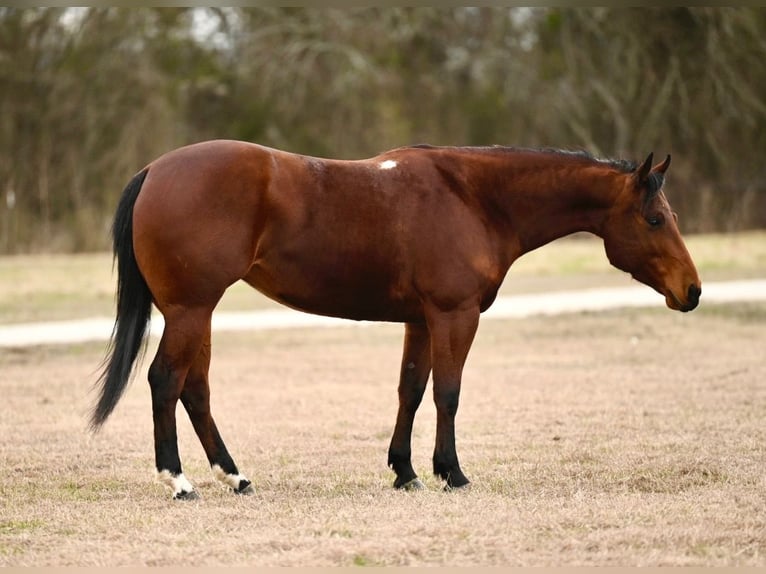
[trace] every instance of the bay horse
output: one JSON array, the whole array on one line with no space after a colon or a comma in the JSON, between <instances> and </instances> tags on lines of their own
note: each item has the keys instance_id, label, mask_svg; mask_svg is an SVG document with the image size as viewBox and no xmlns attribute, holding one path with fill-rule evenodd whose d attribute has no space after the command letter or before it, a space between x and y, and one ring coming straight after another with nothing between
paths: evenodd
<instances>
[{"instance_id":1,"label":"bay horse","mask_svg":"<svg viewBox=\"0 0 766 574\"><path fill-rule=\"evenodd\" d=\"M231 458L210 412L208 371L211 355L211 314L227 288L240 279L281 304L306 312L349 319L404 323L405 332L398 391L399 405L387 459L398 489L423 488L411 463L411 434L415 415L431 372L437 417L433 469L450 490L470 483L459 466L455 443L455 416L458 408L462 371L483 311L490 307L511 264L524 254L570 233L585 231L602 237L609 262L662 294L669 308L686 312L697 307L702 286L662 187L671 156L654 166L652 153L641 163L598 159L584 152L493 147L436 147L424 145L398 148L369 159L344 161L303 156L240 141L214 140L176 149L147 164L126 186L117 207L112 230L113 248L118 270L115 325L98 386L100 393L90 421L95 431L111 414L131 377L145 341L153 303L163 315L166 324L148 374L152 405L157 476L171 487L175 499L197 498L197 492L183 474L177 445L176 404L181 399L216 477L236 493L251 494L253 487Z\"/></svg>"}]
</instances>

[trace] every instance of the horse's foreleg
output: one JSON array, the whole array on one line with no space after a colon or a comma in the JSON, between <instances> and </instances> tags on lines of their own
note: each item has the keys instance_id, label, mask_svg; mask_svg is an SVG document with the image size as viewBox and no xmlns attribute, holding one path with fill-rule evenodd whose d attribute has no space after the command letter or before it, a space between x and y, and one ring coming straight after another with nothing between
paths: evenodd
<instances>
[{"instance_id":1,"label":"horse's foreleg","mask_svg":"<svg viewBox=\"0 0 766 574\"><path fill-rule=\"evenodd\" d=\"M425 324L406 324L404 346L398 391L399 397L399 404L396 423L388 454L388 464L396 473L394 488L418 489L423 487L412 467L411 458L411 436L414 418L423 396L431 368L430 343L428 328Z\"/></svg>"},{"instance_id":2,"label":"horse's foreleg","mask_svg":"<svg viewBox=\"0 0 766 574\"><path fill-rule=\"evenodd\" d=\"M433 384L434 400L437 412L437 422L435 448L433 458L433 473L445 480L449 489L466 486L469 482L460 468L455 445L455 416L458 410L462 370L479 323L479 308L471 308L451 313L437 311L431 312L428 317L430 330L433 367Z\"/></svg>"},{"instance_id":3,"label":"horse's foreleg","mask_svg":"<svg viewBox=\"0 0 766 574\"><path fill-rule=\"evenodd\" d=\"M197 494L193 487L183 474L178 449L175 410L183 388L186 377L192 363L200 350L210 318L210 311L190 310L175 308L173 313L165 313L165 328L160 342L158 351L149 369L148 377L151 390L153 415L156 470L160 479L171 487L174 499L190 499L197 498Z\"/></svg>"},{"instance_id":4,"label":"horse's foreleg","mask_svg":"<svg viewBox=\"0 0 766 574\"><path fill-rule=\"evenodd\" d=\"M249 480L244 476L240 474L219 433L210 410L210 397L208 373L209 369L211 348L210 337L210 324L208 323L206 335L202 346L187 375L180 397L200 441L204 449L214 474L217 479L237 493L242 494L252 494L254 490Z\"/></svg>"}]
</instances>

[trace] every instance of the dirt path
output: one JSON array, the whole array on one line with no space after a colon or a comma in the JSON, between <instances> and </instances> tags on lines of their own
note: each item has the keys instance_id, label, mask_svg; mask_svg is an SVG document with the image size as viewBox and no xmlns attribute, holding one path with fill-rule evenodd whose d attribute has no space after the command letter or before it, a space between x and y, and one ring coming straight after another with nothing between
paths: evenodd
<instances>
[{"instance_id":1,"label":"dirt path","mask_svg":"<svg viewBox=\"0 0 766 574\"><path fill-rule=\"evenodd\" d=\"M517 318L538 315L551 315L570 312L593 311L630 307L662 307L665 301L653 291L642 285L634 285L629 287L611 288L601 288L499 297L488 311L483 315L485 319L496 318ZM20 347L43 344L65 344L90 341L108 340L112 330L113 318L98 317L64 321L29 323L0 326L0 347ZM286 309L234 312L217 312L213 319L213 330L218 331L248 331L308 327L335 327L359 324L351 321L302 313ZM705 283L702 304L766 300L766 279L743 280ZM163 326L162 317L155 312L151 327L152 335L160 336Z\"/></svg>"}]
</instances>

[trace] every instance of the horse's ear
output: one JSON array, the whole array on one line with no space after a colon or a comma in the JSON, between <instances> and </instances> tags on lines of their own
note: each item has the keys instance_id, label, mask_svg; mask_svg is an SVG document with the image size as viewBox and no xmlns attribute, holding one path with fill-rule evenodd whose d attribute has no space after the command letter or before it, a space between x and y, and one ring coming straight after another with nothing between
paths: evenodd
<instances>
[{"instance_id":1,"label":"horse's ear","mask_svg":"<svg viewBox=\"0 0 766 574\"><path fill-rule=\"evenodd\" d=\"M634 171L634 175L636 178L639 185L643 184L647 179L652 169L653 153L654 152L650 152L648 156L644 162Z\"/></svg>"},{"instance_id":2,"label":"horse's ear","mask_svg":"<svg viewBox=\"0 0 766 574\"><path fill-rule=\"evenodd\" d=\"M652 172L663 174L665 173L670 164L671 158L670 154L668 154L665 160L660 164L652 168Z\"/></svg>"}]
</instances>

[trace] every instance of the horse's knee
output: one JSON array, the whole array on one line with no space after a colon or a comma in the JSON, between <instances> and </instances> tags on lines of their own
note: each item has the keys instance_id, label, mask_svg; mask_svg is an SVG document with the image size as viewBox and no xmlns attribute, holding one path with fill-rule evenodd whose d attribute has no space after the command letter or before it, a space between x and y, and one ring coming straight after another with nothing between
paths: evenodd
<instances>
[{"instance_id":1,"label":"horse's knee","mask_svg":"<svg viewBox=\"0 0 766 574\"><path fill-rule=\"evenodd\" d=\"M399 394L401 405L411 411L416 411L420 405L425 391L425 383L416 382L407 386L403 385L400 387Z\"/></svg>"},{"instance_id":2,"label":"horse's knee","mask_svg":"<svg viewBox=\"0 0 766 574\"><path fill-rule=\"evenodd\" d=\"M434 402L439 410L444 410L448 416L453 417L456 415L458 409L460 392L459 388L451 388L453 389L441 390L435 390L434 395Z\"/></svg>"}]
</instances>

